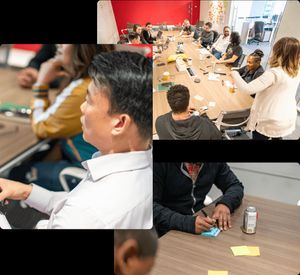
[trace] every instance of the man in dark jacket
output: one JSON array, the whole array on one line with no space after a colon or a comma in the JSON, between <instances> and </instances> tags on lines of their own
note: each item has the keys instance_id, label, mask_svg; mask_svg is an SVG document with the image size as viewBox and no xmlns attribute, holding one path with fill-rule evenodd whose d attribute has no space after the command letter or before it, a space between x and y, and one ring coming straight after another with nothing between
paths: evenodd
<instances>
[{"instance_id":1,"label":"man in dark jacket","mask_svg":"<svg viewBox=\"0 0 300 275\"><path fill-rule=\"evenodd\" d=\"M195 112L192 112L189 108L189 104L190 96L188 88L182 85L175 85L170 88L167 94L167 99L172 111L168 113L158 117L156 121L156 128L159 139L168 140L204 140L221 139L222 135L221 133L214 124L207 116L201 116Z\"/></svg>"},{"instance_id":2,"label":"man in dark jacket","mask_svg":"<svg viewBox=\"0 0 300 275\"><path fill-rule=\"evenodd\" d=\"M231 227L230 215L241 203L243 196L243 185L237 178L226 163L154 163L153 188L154 206L154 224L158 233L160 236L171 230L177 230L192 233L200 233L212 227L216 222L221 230L226 230ZM204 206L204 200L214 183L222 191L223 195L217 203L211 217L197 216L192 216Z\"/></svg>"}]
</instances>

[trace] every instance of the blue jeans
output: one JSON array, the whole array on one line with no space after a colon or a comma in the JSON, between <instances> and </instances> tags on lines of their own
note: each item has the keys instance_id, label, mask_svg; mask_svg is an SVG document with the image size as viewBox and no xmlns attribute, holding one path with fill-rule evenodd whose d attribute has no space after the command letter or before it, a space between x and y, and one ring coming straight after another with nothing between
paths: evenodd
<instances>
[{"instance_id":1,"label":"blue jeans","mask_svg":"<svg viewBox=\"0 0 300 275\"><path fill-rule=\"evenodd\" d=\"M218 51L214 48L212 48L212 54L218 59L220 59L222 55L222 53Z\"/></svg>"},{"instance_id":2,"label":"blue jeans","mask_svg":"<svg viewBox=\"0 0 300 275\"><path fill-rule=\"evenodd\" d=\"M51 191L64 191L60 183L59 179L59 175L61 171L65 168L70 167L78 167L65 160L61 160L54 162L33 162L21 164L21 165L16 167L11 170L9 175L9 179L29 184L30 183L34 183L38 185ZM71 190L75 188L81 180L73 177L67 176L66 179L68 185Z\"/></svg>"}]
</instances>

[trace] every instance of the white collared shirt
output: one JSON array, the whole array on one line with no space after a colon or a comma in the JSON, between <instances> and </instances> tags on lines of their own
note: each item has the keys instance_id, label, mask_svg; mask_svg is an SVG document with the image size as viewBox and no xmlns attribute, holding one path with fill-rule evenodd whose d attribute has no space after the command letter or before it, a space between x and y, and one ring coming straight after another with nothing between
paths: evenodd
<instances>
[{"instance_id":1,"label":"white collared shirt","mask_svg":"<svg viewBox=\"0 0 300 275\"><path fill-rule=\"evenodd\" d=\"M212 48L214 48L218 51L222 53L222 54L225 53L228 46L230 42L230 38L229 34L226 38L224 35L220 35L216 42L212 45Z\"/></svg>"},{"instance_id":2,"label":"white collared shirt","mask_svg":"<svg viewBox=\"0 0 300 275\"><path fill-rule=\"evenodd\" d=\"M35 228L60 229L58 228L95 229L151 229L153 224L152 205L153 198L152 150L112 154L101 156L98 153L94 154L92 159L81 163L87 171L86 177L70 193L64 192L51 192L34 184L31 194L25 202L30 206L50 215L50 220L40 221Z\"/></svg>"}]
</instances>

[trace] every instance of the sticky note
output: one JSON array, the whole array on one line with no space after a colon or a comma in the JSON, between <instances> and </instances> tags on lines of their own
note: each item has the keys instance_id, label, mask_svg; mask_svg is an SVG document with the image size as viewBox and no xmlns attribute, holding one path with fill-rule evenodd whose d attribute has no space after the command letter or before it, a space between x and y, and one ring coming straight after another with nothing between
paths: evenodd
<instances>
[{"instance_id":1,"label":"sticky note","mask_svg":"<svg viewBox=\"0 0 300 275\"><path fill-rule=\"evenodd\" d=\"M211 237L215 237L220 233L220 229L216 227L211 228L210 230L202 232L201 235L204 236Z\"/></svg>"},{"instance_id":2,"label":"sticky note","mask_svg":"<svg viewBox=\"0 0 300 275\"><path fill-rule=\"evenodd\" d=\"M228 271L219 271L209 270L208 273L208 275L228 275Z\"/></svg>"},{"instance_id":3,"label":"sticky note","mask_svg":"<svg viewBox=\"0 0 300 275\"><path fill-rule=\"evenodd\" d=\"M197 95L193 97L196 98L194 99L201 101L205 98L201 97L203 96Z\"/></svg>"},{"instance_id":4,"label":"sticky note","mask_svg":"<svg viewBox=\"0 0 300 275\"><path fill-rule=\"evenodd\" d=\"M235 247L231 247L232 253L233 251L234 256L244 256L248 254L249 254L249 250L248 250L247 246L233 246Z\"/></svg>"},{"instance_id":5,"label":"sticky note","mask_svg":"<svg viewBox=\"0 0 300 275\"><path fill-rule=\"evenodd\" d=\"M213 107L217 106L216 105L216 102L212 101L211 100L208 104L208 106Z\"/></svg>"},{"instance_id":6,"label":"sticky note","mask_svg":"<svg viewBox=\"0 0 300 275\"><path fill-rule=\"evenodd\" d=\"M259 247L255 246L249 246L247 247L249 251L250 252L248 256L260 256L260 251Z\"/></svg>"},{"instance_id":7,"label":"sticky note","mask_svg":"<svg viewBox=\"0 0 300 275\"><path fill-rule=\"evenodd\" d=\"M231 247L232 253L233 251L234 256L260 256L260 252L259 247L253 246L233 246L235 247Z\"/></svg>"}]
</instances>

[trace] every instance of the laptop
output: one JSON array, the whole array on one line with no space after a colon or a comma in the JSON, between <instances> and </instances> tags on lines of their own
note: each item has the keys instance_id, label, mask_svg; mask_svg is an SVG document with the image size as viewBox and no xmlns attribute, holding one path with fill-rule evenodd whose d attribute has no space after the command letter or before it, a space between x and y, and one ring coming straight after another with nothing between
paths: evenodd
<instances>
[{"instance_id":1,"label":"laptop","mask_svg":"<svg viewBox=\"0 0 300 275\"><path fill-rule=\"evenodd\" d=\"M157 34L156 39L161 39L162 37L163 32L160 30L159 30Z\"/></svg>"}]
</instances>

